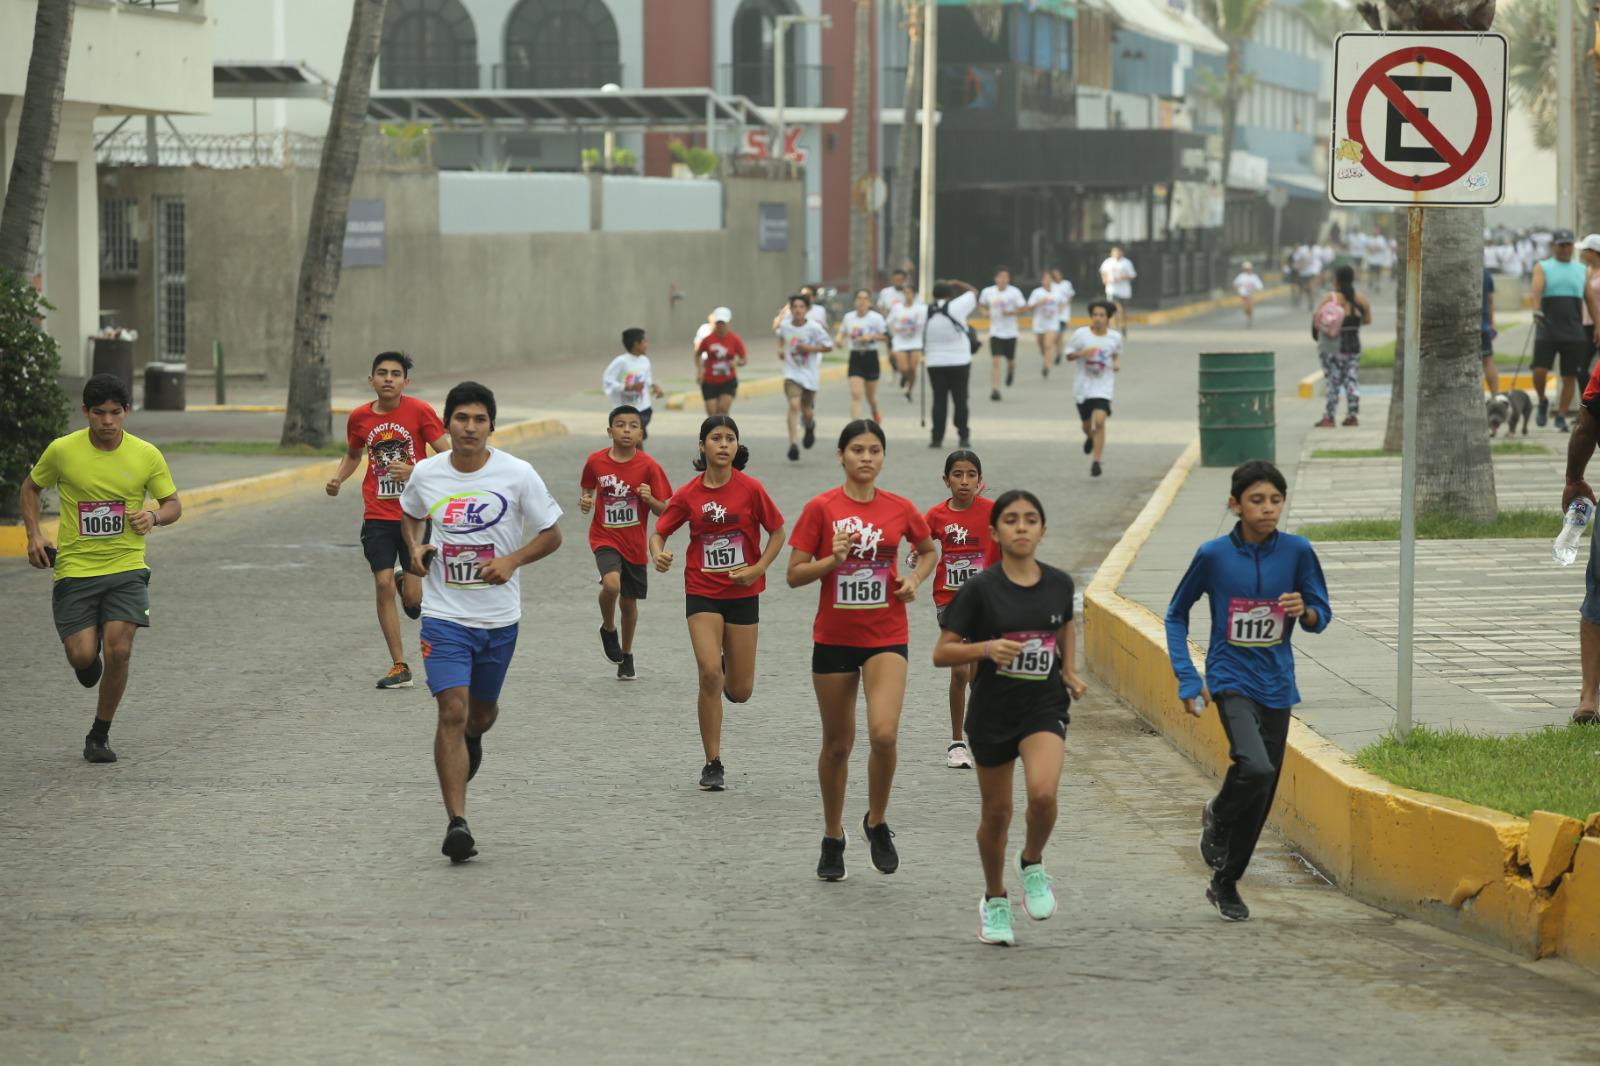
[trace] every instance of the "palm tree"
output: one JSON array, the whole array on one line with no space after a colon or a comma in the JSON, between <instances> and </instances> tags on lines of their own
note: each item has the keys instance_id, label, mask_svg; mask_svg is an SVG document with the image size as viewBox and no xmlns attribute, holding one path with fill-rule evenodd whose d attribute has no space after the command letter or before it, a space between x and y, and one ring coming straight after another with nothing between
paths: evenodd
<instances>
[{"instance_id":1,"label":"palm tree","mask_svg":"<svg viewBox=\"0 0 1600 1066\"><path fill-rule=\"evenodd\" d=\"M872 280L871 245L872 220L875 212L867 186L869 177L869 140L872 124L870 37L874 7L873 0L855 0L854 40L851 115L851 168L853 197L850 218L850 274L852 286L870 285Z\"/></svg>"},{"instance_id":2,"label":"palm tree","mask_svg":"<svg viewBox=\"0 0 1600 1066\"><path fill-rule=\"evenodd\" d=\"M922 88L922 51L921 36L924 0L901 0L908 43L902 114L894 179L890 228L891 248L889 262L892 268L901 268L910 257L913 225L912 220L920 128L916 119Z\"/></svg>"},{"instance_id":3,"label":"palm tree","mask_svg":"<svg viewBox=\"0 0 1600 1066\"><path fill-rule=\"evenodd\" d=\"M1483 431L1482 375L1477 338L1481 292L1483 210L1475 208L1438 208L1427 211L1422 259L1421 350L1419 354L1416 503L1418 514L1455 515L1479 521L1491 521L1497 513L1495 482L1487 435ZM1372 29L1487 32L1494 17L1494 0L1386 0L1387 19L1369 2L1359 8ZM1394 392L1385 442L1386 450L1400 451L1403 406L1403 318L1397 314ZM1404 291L1406 267L1398 272L1400 293Z\"/></svg>"},{"instance_id":4,"label":"palm tree","mask_svg":"<svg viewBox=\"0 0 1600 1066\"><path fill-rule=\"evenodd\" d=\"M1528 111L1536 146L1547 151L1556 148L1557 104L1557 64L1550 59L1557 46L1555 12L1553 0L1521 0L1501 13L1500 28L1509 41L1508 79L1513 103ZM1595 10L1581 11L1581 4L1574 4L1574 42L1578 55L1574 70L1581 84L1573 102L1587 121L1576 121L1574 128L1574 156L1585 174L1594 174L1593 166L1600 163L1600 73L1600 54L1595 51L1600 24ZM1579 181L1577 191L1579 219L1584 230L1600 230L1600 183Z\"/></svg>"},{"instance_id":5,"label":"palm tree","mask_svg":"<svg viewBox=\"0 0 1600 1066\"><path fill-rule=\"evenodd\" d=\"M75 7L74 0L38 0L33 38L13 160L0 217L0 268L22 277L31 276L38 253L59 126Z\"/></svg>"},{"instance_id":6,"label":"palm tree","mask_svg":"<svg viewBox=\"0 0 1600 1066\"><path fill-rule=\"evenodd\" d=\"M1202 0L1199 9L1215 29L1227 46L1224 74L1218 87L1215 78L1202 79L1202 91L1218 105L1222 121L1222 148L1221 171L1225 187L1231 163L1239 104L1253 85L1253 80L1242 70L1244 49L1260 18L1273 0Z\"/></svg>"},{"instance_id":7,"label":"palm tree","mask_svg":"<svg viewBox=\"0 0 1600 1066\"><path fill-rule=\"evenodd\" d=\"M1339 0L1305 0L1300 5L1299 10L1323 41L1330 43L1341 33L1362 28L1363 22L1355 9Z\"/></svg>"},{"instance_id":8,"label":"palm tree","mask_svg":"<svg viewBox=\"0 0 1600 1066\"><path fill-rule=\"evenodd\" d=\"M333 307L340 278L350 192L358 163L375 64L380 48L386 0L354 0L351 22L321 158L308 235L299 276L286 415L281 439L284 445L325 446L332 435L330 349Z\"/></svg>"}]
</instances>

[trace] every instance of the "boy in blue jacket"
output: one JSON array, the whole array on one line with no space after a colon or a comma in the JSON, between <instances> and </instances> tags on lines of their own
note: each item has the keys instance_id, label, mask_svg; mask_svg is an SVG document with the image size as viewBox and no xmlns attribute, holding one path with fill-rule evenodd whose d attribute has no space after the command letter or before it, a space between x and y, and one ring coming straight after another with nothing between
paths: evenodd
<instances>
[{"instance_id":1,"label":"boy in blue jacket","mask_svg":"<svg viewBox=\"0 0 1600 1066\"><path fill-rule=\"evenodd\" d=\"M1316 554L1306 538L1277 531L1286 496L1286 479L1272 463L1253 459L1233 471L1229 506L1240 518L1231 533L1202 544L1175 592L1164 619L1168 649L1184 708L1198 717L1213 699L1229 741L1232 764L1217 795L1204 806L1200 852L1214 872L1206 896L1226 921L1244 921L1250 915L1235 886L1244 873L1266 821L1278 783L1292 708L1300 698L1295 682L1291 637L1296 625L1314 634L1324 631L1331 619L1325 582ZM1212 619L1204 682L1195 669L1188 648L1189 610L1202 595L1208 596Z\"/></svg>"}]
</instances>

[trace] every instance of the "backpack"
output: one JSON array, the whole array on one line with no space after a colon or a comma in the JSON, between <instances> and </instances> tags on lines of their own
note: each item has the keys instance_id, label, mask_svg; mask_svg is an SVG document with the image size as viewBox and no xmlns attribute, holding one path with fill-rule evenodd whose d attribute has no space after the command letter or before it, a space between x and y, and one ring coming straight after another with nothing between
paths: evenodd
<instances>
[{"instance_id":1,"label":"backpack","mask_svg":"<svg viewBox=\"0 0 1600 1066\"><path fill-rule=\"evenodd\" d=\"M972 327L956 319L947 309L948 301L934 305L933 312L944 315L957 329L965 334L969 344L970 354L975 355L979 353L982 345L976 330Z\"/></svg>"},{"instance_id":2,"label":"backpack","mask_svg":"<svg viewBox=\"0 0 1600 1066\"><path fill-rule=\"evenodd\" d=\"M1330 297L1316 311L1313 318L1314 327L1322 337L1333 339L1340 336L1345 312L1338 300Z\"/></svg>"}]
</instances>

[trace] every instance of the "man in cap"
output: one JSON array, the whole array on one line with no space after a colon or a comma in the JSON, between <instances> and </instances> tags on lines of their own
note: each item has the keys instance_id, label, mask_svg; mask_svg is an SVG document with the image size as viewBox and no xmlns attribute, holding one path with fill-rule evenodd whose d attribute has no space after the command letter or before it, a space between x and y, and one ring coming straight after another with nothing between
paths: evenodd
<instances>
[{"instance_id":1,"label":"man in cap","mask_svg":"<svg viewBox=\"0 0 1600 1066\"><path fill-rule=\"evenodd\" d=\"M1584 266L1574 259L1574 236L1570 230L1560 229L1552 234L1552 255L1534 266L1531 288L1535 323L1533 382L1538 401L1535 420L1541 428L1548 421L1549 403L1546 393L1546 380L1557 359L1560 363L1561 388L1554 423L1557 431L1569 433L1568 414L1577 389L1577 378L1586 368L1593 349L1583 330L1583 315L1586 274Z\"/></svg>"}]
</instances>

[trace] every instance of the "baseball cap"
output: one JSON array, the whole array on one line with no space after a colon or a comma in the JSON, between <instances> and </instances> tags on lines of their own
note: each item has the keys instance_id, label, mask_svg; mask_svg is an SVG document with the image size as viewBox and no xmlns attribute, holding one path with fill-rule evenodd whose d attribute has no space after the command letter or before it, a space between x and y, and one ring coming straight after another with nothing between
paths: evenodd
<instances>
[{"instance_id":1,"label":"baseball cap","mask_svg":"<svg viewBox=\"0 0 1600 1066\"><path fill-rule=\"evenodd\" d=\"M1241 270L1249 270L1253 269L1252 263L1246 260L1242 265Z\"/></svg>"},{"instance_id":2,"label":"baseball cap","mask_svg":"<svg viewBox=\"0 0 1600 1066\"><path fill-rule=\"evenodd\" d=\"M712 314L712 322L722 322L726 323L731 322L731 310L725 306L716 308Z\"/></svg>"},{"instance_id":3,"label":"baseball cap","mask_svg":"<svg viewBox=\"0 0 1600 1066\"><path fill-rule=\"evenodd\" d=\"M1552 236L1552 244L1574 243L1574 235L1571 230L1563 229L1556 229Z\"/></svg>"},{"instance_id":4,"label":"baseball cap","mask_svg":"<svg viewBox=\"0 0 1600 1066\"><path fill-rule=\"evenodd\" d=\"M1579 250L1585 250L1600 253L1600 233L1591 233L1583 238L1578 244Z\"/></svg>"}]
</instances>

